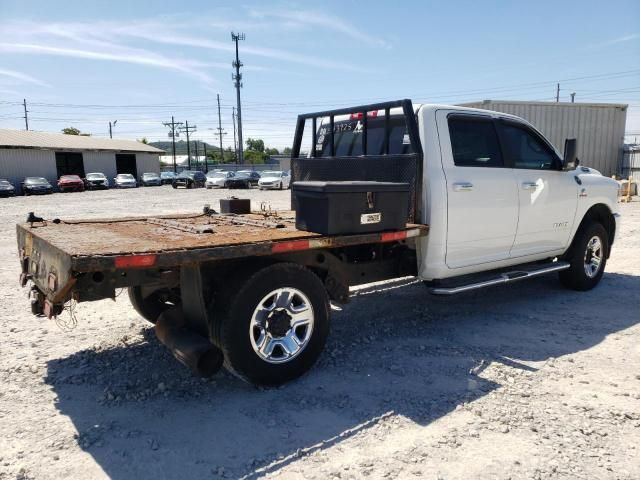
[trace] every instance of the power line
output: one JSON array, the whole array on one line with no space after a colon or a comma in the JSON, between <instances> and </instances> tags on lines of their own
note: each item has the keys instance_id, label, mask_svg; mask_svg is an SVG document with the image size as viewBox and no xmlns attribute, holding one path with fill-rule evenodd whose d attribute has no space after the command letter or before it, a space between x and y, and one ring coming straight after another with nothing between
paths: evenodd
<instances>
[{"instance_id":1,"label":"power line","mask_svg":"<svg viewBox=\"0 0 640 480\"><path fill-rule=\"evenodd\" d=\"M235 69L235 74L232 74L232 78L236 89L237 98L238 138L239 143L238 150L238 163L243 165L244 161L243 151L242 128L241 99L240 90L242 87L242 75L240 72L240 68L244 65L240 62L239 55L238 41L244 41L246 37L244 33L240 33L236 34L231 32L232 41L235 41L235 53L236 55L235 60L232 65Z\"/></svg>"},{"instance_id":2,"label":"power line","mask_svg":"<svg viewBox=\"0 0 640 480\"><path fill-rule=\"evenodd\" d=\"M190 171L191 167L190 144L190 133L193 133L198 130L196 130L197 126L193 125L189 127L188 121L185 121L185 126L181 126L179 127L179 131L184 132L186 133L187 143L187 152L188 168Z\"/></svg>"},{"instance_id":3,"label":"power line","mask_svg":"<svg viewBox=\"0 0 640 480\"><path fill-rule=\"evenodd\" d=\"M182 122L175 123L173 115L170 122L163 122L163 126L169 126L171 129L169 135L172 139L172 147L173 161L174 173L178 172L177 171L176 161L175 138L179 134L176 131L176 127L182 126Z\"/></svg>"}]
</instances>

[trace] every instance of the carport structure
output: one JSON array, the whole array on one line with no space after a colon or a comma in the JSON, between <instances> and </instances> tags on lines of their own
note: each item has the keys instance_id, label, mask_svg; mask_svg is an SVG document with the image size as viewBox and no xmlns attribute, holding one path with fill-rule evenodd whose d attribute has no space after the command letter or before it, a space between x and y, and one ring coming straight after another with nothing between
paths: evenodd
<instances>
[{"instance_id":1,"label":"carport structure","mask_svg":"<svg viewBox=\"0 0 640 480\"><path fill-rule=\"evenodd\" d=\"M159 157L164 151L140 142L128 140L97 138L89 136L58 134L30 131L6 130L0 129L0 177L8 180L18 187L25 177L32 176L44 177L53 183L62 175L76 174L82 177L91 172L102 172L110 179L121 173L129 173L139 178L145 172L160 172Z\"/></svg>"}]
</instances>

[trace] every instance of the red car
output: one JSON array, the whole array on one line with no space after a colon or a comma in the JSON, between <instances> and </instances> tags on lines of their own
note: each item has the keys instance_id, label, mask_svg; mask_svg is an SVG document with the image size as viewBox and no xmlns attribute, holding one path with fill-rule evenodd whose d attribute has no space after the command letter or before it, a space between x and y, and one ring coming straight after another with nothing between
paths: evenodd
<instances>
[{"instance_id":1,"label":"red car","mask_svg":"<svg viewBox=\"0 0 640 480\"><path fill-rule=\"evenodd\" d=\"M79 176L75 175L62 175L58 181L58 187L60 192L64 192L75 191L81 192L85 190L84 182Z\"/></svg>"}]
</instances>

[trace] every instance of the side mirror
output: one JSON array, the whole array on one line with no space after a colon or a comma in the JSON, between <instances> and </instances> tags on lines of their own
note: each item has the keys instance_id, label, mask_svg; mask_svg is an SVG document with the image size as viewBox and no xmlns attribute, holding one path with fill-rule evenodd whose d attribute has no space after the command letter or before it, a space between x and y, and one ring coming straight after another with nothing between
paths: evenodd
<instances>
[{"instance_id":1,"label":"side mirror","mask_svg":"<svg viewBox=\"0 0 640 480\"><path fill-rule=\"evenodd\" d=\"M574 138L570 139L566 139L564 149L563 170L573 170L578 166L579 162L577 158L577 140Z\"/></svg>"}]
</instances>

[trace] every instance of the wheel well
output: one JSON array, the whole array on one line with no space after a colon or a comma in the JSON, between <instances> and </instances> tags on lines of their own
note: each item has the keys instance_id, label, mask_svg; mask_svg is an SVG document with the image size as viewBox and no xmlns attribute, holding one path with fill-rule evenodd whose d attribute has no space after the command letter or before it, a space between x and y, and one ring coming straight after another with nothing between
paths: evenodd
<instances>
[{"instance_id":1,"label":"wheel well","mask_svg":"<svg viewBox=\"0 0 640 480\"><path fill-rule=\"evenodd\" d=\"M578 231L589 221L595 221L603 225L608 235L609 250L607 252L607 257L609 256L610 248L614 241L615 233L615 219L610 209L604 204L596 204L587 211L582 220Z\"/></svg>"}]
</instances>

